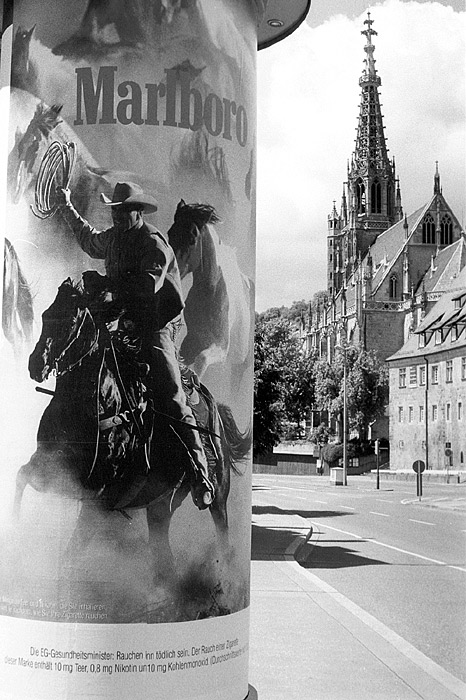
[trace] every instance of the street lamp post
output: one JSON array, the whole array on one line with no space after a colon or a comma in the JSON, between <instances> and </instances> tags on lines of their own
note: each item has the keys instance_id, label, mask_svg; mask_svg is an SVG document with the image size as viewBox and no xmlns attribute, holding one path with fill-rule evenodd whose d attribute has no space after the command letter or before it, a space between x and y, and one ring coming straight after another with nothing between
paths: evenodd
<instances>
[{"instance_id":1,"label":"street lamp post","mask_svg":"<svg viewBox=\"0 0 466 700\"><path fill-rule=\"evenodd\" d=\"M344 344L343 349L343 485L347 486L347 459L348 455L347 442L347 371L346 350L346 344Z\"/></svg>"},{"instance_id":2,"label":"street lamp post","mask_svg":"<svg viewBox=\"0 0 466 700\"><path fill-rule=\"evenodd\" d=\"M347 347L346 341L341 345L336 345L335 348L341 351L343 355L343 481L343 485L347 486L347 474L348 452L347 436L348 432L347 425L347 358L346 353Z\"/></svg>"}]
</instances>

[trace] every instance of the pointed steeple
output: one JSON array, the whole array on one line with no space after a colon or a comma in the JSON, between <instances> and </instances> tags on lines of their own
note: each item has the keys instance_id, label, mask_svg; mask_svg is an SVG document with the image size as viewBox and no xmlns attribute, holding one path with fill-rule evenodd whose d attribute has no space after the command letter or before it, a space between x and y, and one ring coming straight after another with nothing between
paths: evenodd
<instances>
[{"instance_id":1,"label":"pointed steeple","mask_svg":"<svg viewBox=\"0 0 466 700\"><path fill-rule=\"evenodd\" d=\"M441 194L442 192L440 182L440 177L438 167L438 161L436 161L436 171L434 177L434 194Z\"/></svg>"}]
</instances>

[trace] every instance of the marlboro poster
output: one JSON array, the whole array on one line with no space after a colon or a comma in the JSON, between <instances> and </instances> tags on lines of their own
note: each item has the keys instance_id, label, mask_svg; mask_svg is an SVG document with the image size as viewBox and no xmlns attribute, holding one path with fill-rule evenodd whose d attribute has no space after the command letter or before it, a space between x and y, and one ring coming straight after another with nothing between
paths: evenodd
<instances>
[{"instance_id":1,"label":"marlboro poster","mask_svg":"<svg viewBox=\"0 0 466 700\"><path fill-rule=\"evenodd\" d=\"M2 41L2 108L6 126L3 153L5 230L1 344L2 452L0 595L0 699L71 700L77 697L242 700L247 694L251 420L254 265L256 2L219 0L116 0L104 3L93 0L16 0L8 9Z\"/></svg>"}]
</instances>

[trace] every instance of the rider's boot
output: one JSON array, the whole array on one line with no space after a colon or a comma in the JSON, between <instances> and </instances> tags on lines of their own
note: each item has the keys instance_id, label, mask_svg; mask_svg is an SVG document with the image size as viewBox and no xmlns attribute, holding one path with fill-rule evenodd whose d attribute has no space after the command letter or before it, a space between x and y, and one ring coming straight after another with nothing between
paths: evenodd
<instances>
[{"instance_id":1,"label":"rider's boot","mask_svg":"<svg viewBox=\"0 0 466 700\"><path fill-rule=\"evenodd\" d=\"M194 504L201 510L208 508L213 502L215 495L215 490L214 486L206 473L207 469L196 468L194 471L194 480L191 486L191 493Z\"/></svg>"}]
</instances>

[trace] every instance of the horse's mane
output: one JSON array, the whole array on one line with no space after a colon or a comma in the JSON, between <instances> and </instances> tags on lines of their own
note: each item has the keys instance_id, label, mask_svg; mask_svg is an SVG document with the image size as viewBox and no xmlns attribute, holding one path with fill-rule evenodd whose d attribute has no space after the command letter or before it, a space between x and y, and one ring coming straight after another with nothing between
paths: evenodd
<instances>
[{"instance_id":1,"label":"horse's mane","mask_svg":"<svg viewBox=\"0 0 466 700\"><path fill-rule=\"evenodd\" d=\"M174 222L168 232L170 244L174 250L182 252L194 244L201 230L208 224L214 224L221 221L214 207L208 204L198 203L194 203L186 204L182 199L178 205L174 217Z\"/></svg>"},{"instance_id":2,"label":"horse's mane","mask_svg":"<svg viewBox=\"0 0 466 700\"><path fill-rule=\"evenodd\" d=\"M63 106L55 104L50 107L46 107L42 102L37 105L35 113L27 129L26 133L32 131L32 132L37 131L46 138L49 134L61 121L59 116Z\"/></svg>"}]
</instances>

